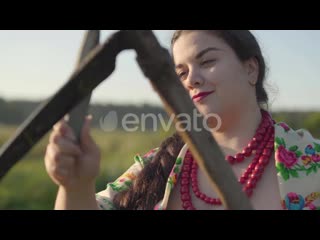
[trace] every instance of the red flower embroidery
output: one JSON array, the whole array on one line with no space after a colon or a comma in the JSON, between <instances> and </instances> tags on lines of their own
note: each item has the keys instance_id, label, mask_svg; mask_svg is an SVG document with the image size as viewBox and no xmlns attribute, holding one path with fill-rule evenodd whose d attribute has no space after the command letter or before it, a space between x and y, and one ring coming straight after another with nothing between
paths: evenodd
<instances>
[{"instance_id":1,"label":"red flower embroidery","mask_svg":"<svg viewBox=\"0 0 320 240\"><path fill-rule=\"evenodd\" d=\"M316 162L320 162L320 155L316 154L318 155L313 155L312 158L313 161Z\"/></svg>"},{"instance_id":2,"label":"red flower embroidery","mask_svg":"<svg viewBox=\"0 0 320 240\"><path fill-rule=\"evenodd\" d=\"M281 162L282 163L288 168L290 168L296 164L298 160L295 153L287 150L283 145L279 146L276 153L276 157L277 161Z\"/></svg>"}]
</instances>

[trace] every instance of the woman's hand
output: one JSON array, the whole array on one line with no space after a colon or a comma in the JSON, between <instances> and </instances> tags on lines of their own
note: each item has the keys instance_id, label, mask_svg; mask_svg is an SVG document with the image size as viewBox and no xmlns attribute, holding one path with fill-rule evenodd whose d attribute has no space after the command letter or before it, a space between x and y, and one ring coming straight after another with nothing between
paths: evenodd
<instances>
[{"instance_id":1,"label":"woman's hand","mask_svg":"<svg viewBox=\"0 0 320 240\"><path fill-rule=\"evenodd\" d=\"M63 187L68 191L80 190L78 188L85 188L88 186L95 186L95 180L99 173L100 165L100 151L90 134L90 124L92 117L88 115L84 123L81 134L80 145L77 144L75 134L65 120L62 120L55 125L49 139L49 143L47 146L45 157L45 164L46 170L51 179L58 185Z\"/></svg>"}]
</instances>

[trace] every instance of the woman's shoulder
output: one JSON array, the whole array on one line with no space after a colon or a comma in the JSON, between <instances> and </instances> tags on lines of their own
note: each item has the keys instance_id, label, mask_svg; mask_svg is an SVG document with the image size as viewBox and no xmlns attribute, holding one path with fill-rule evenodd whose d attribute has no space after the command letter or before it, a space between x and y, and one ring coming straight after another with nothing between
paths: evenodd
<instances>
[{"instance_id":1,"label":"woman's shoulder","mask_svg":"<svg viewBox=\"0 0 320 240\"><path fill-rule=\"evenodd\" d=\"M160 147L156 147L147 151L146 153L142 154L138 153L134 155L134 163L123 173L114 181L108 183L106 189L101 191L96 194L96 199L100 208L100 209L111 210L115 209L113 202L115 195L119 193L128 189L141 171L147 163L151 161L158 151Z\"/></svg>"},{"instance_id":2,"label":"woman's shoulder","mask_svg":"<svg viewBox=\"0 0 320 240\"><path fill-rule=\"evenodd\" d=\"M155 147L157 148L153 148L147 151L146 153L142 154L139 153L135 154L134 159L135 163L139 163L142 167L144 167L146 163L150 162L154 157L157 153L159 151L160 147Z\"/></svg>"},{"instance_id":3,"label":"woman's shoulder","mask_svg":"<svg viewBox=\"0 0 320 240\"><path fill-rule=\"evenodd\" d=\"M320 140L315 138L308 130L304 129L295 130L287 124L283 122L275 123L275 157L277 165L277 169L285 181L293 177L293 178L298 177L300 173L307 176L313 173L317 173L320 168Z\"/></svg>"},{"instance_id":4,"label":"woman's shoulder","mask_svg":"<svg viewBox=\"0 0 320 240\"><path fill-rule=\"evenodd\" d=\"M305 144L307 143L315 146L313 147L320 151L319 146L318 146L320 143L320 139L315 138L307 129L300 129L296 130L291 127L286 123L282 122L278 122L280 123L275 123L275 142L279 144L280 143L284 140L284 141Z\"/></svg>"},{"instance_id":5,"label":"woman's shoulder","mask_svg":"<svg viewBox=\"0 0 320 240\"><path fill-rule=\"evenodd\" d=\"M304 166L313 165L315 164L320 166L320 140L314 137L309 131L305 129L301 129L295 130L287 124L283 122L275 123L275 147L276 159L284 164L288 168L292 167L300 162Z\"/></svg>"},{"instance_id":6,"label":"woman's shoulder","mask_svg":"<svg viewBox=\"0 0 320 240\"><path fill-rule=\"evenodd\" d=\"M316 138L306 129L301 129L295 130L285 123L281 122L275 124L275 155L276 165L282 198L285 209L317 209L320 205L320 154L320 140Z\"/></svg>"}]
</instances>

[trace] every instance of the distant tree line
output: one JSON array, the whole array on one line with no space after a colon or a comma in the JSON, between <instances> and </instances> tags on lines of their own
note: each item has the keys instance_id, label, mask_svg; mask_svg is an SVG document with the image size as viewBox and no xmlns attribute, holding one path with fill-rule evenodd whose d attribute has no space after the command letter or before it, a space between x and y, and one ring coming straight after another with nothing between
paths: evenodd
<instances>
[{"instance_id":1,"label":"distant tree line","mask_svg":"<svg viewBox=\"0 0 320 240\"><path fill-rule=\"evenodd\" d=\"M127 115L130 113L136 116L141 120L144 116L146 130L153 130L155 124L161 124L161 119L167 123L169 119L169 117L166 112L162 107L149 105L147 104L138 106L132 105L92 104L87 112L94 116L93 121L93 126L97 127L101 127L101 124L105 124L110 117L108 117L110 112L116 113L117 119L122 120L126 116L128 120L134 120L134 118ZM6 101L0 97L0 124L5 125L20 125L30 114L33 111L38 107L41 102L29 101ZM320 137L320 112L273 112L273 117L277 122L281 121L285 122L290 126L295 129L305 128L318 137ZM116 127L121 129L123 125L119 124ZM149 117L152 115L157 117L155 118Z\"/></svg>"},{"instance_id":2,"label":"distant tree line","mask_svg":"<svg viewBox=\"0 0 320 240\"><path fill-rule=\"evenodd\" d=\"M160 124L160 119L159 117L151 119L150 115L161 116L164 121L168 121L169 117L165 111L162 107L154 106L146 104L138 106L134 105L121 105L105 104L107 105L99 104L91 104L88 110L88 114L92 114L94 116L92 124L96 127L101 127L101 121L107 120L108 114L111 112L116 113L118 121L122 119L129 113L139 117L144 116L146 120L145 121L145 126L147 130L151 129L152 130L155 120ZM18 125L22 123L41 103L40 101L6 101L0 98L0 124L5 125ZM132 121L135 119L131 116L127 116L127 121ZM121 124L118 124L117 128L121 128Z\"/></svg>"}]
</instances>

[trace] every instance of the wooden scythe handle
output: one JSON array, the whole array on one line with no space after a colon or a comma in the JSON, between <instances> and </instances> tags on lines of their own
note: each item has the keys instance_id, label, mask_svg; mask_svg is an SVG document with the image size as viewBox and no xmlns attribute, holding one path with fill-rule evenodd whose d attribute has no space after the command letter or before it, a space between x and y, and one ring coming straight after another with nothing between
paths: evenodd
<instances>
[{"instance_id":1,"label":"wooden scythe handle","mask_svg":"<svg viewBox=\"0 0 320 240\"><path fill-rule=\"evenodd\" d=\"M148 78L164 104L166 111L170 114L179 115L183 113L192 116L194 108L193 103L180 82L175 72L172 60L167 49L161 47L152 31L148 30L127 30L125 31L119 31L114 34L101 46L96 48L82 63L69 80L54 96L44 103L36 110L28 118L21 126L16 133L0 150L0 178L4 176L9 169L18 161L50 130L55 123L84 99L105 79L114 71L115 67L116 56L122 51L128 49L134 49L137 53L137 60L145 75ZM189 146L197 162L202 170L206 173L210 180L212 187L218 194L222 202L226 209L248 210L252 209L251 205L247 197L242 191L240 185L237 181L230 167L224 159L223 153L210 133L204 129L200 133L189 129L192 131L181 131L179 132L184 140ZM181 119L175 118L176 123L180 123Z\"/></svg>"}]
</instances>

